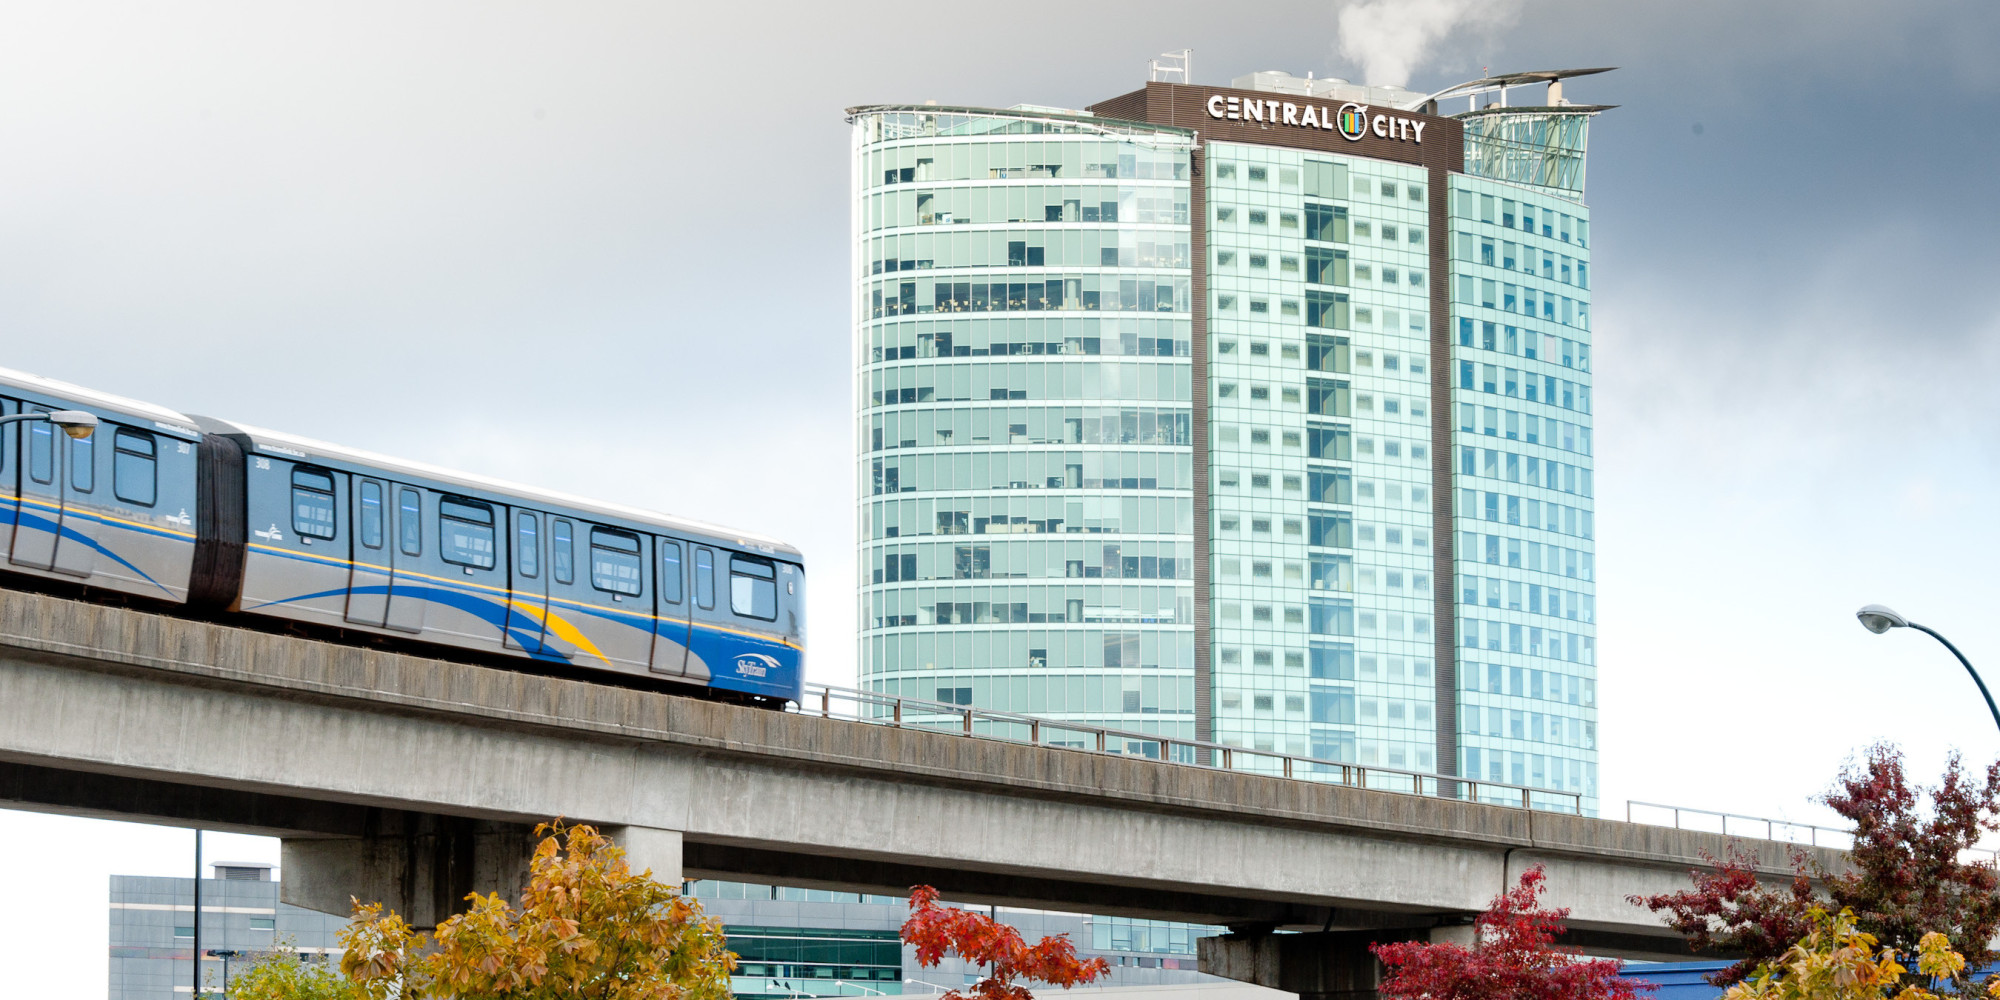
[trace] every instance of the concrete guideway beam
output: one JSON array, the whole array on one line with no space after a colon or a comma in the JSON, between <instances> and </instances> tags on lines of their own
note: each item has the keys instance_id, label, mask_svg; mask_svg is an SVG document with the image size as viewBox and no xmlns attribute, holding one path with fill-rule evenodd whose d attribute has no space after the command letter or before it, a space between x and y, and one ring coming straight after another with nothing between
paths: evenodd
<instances>
[{"instance_id":1,"label":"concrete guideway beam","mask_svg":"<svg viewBox=\"0 0 2000 1000\"><path fill-rule=\"evenodd\" d=\"M1573 907L1578 928L1663 937L1669 932L1623 896L1679 888L1702 849L1721 854L1725 840L1711 835L785 713L335 644L32 594L0 591L0 763L20 769L25 807L112 812L182 823L220 818L266 829L298 823L292 837L370 838L357 828L391 812L525 827L554 816L655 833L627 834L638 868L889 892L927 881L960 899L1214 923L1387 928L1455 921L1479 909L1531 862L1550 867L1550 903ZM45 773L85 773L127 784L65 791L26 780ZM1783 845L1759 844L1760 860L1774 877L1787 871ZM423 850L379 863L421 873ZM175 802L172 789L199 788L200 809ZM308 853L338 870L344 847Z\"/></svg>"}]
</instances>

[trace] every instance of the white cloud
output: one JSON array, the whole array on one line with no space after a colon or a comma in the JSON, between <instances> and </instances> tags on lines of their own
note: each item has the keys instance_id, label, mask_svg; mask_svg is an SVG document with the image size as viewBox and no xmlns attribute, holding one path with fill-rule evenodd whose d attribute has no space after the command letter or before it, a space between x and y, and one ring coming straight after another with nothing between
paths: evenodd
<instances>
[{"instance_id":1,"label":"white cloud","mask_svg":"<svg viewBox=\"0 0 2000 1000\"><path fill-rule=\"evenodd\" d=\"M1376 85L1408 85L1412 75L1442 39L1461 29L1495 30L1513 24L1520 11L1520 0L1351 0L1338 8L1338 49L1342 57L1362 67L1363 82Z\"/></svg>"}]
</instances>

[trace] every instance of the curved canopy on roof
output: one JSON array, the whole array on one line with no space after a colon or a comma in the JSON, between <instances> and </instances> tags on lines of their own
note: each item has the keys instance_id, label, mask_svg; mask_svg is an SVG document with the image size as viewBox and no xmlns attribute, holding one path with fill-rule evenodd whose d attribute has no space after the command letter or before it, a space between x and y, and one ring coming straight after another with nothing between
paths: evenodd
<instances>
[{"instance_id":1,"label":"curved canopy on roof","mask_svg":"<svg viewBox=\"0 0 2000 1000\"><path fill-rule=\"evenodd\" d=\"M1458 84L1430 95L1427 99L1433 101L1459 96L1463 96L1518 86L1540 83L1549 83L1570 78L1597 74L1614 70L1618 67L1599 67L1560 70L1528 71L1490 76Z\"/></svg>"}]
</instances>

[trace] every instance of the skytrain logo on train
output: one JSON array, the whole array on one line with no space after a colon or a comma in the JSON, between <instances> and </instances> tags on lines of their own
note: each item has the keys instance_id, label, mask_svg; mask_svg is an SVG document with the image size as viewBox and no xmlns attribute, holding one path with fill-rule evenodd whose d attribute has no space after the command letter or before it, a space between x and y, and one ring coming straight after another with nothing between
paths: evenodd
<instances>
[{"instance_id":1,"label":"skytrain logo on train","mask_svg":"<svg viewBox=\"0 0 2000 1000\"><path fill-rule=\"evenodd\" d=\"M1427 123L1423 120L1372 112L1368 106L1350 102L1340 105L1337 110L1321 105L1213 94L1207 101L1206 110L1212 119L1250 121L1336 131L1350 141L1357 141L1371 132L1378 137L1395 141L1421 142L1421 134Z\"/></svg>"},{"instance_id":2,"label":"skytrain logo on train","mask_svg":"<svg viewBox=\"0 0 2000 1000\"><path fill-rule=\"evenodd\" d=\"M769 672L781 666L775 658L762 654L745 654L739 656L734 663L738 676L762 678L768 676Z\"/></svg>"}]
</instances>

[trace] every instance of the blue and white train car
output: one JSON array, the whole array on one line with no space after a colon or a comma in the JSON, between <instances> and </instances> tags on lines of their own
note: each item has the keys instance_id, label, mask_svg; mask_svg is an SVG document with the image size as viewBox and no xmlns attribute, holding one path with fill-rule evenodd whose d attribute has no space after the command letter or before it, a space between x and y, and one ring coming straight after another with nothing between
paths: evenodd
<instances>
[{"instance_id":1,"label":"blue and white train car","mask_svg":"<svg viewBox=\"0 0 2000 1000\"><path fill-rule=\"evenodd\" d=\"M187 602L197 547L199 433L190 417L155 406L32 375L0 369L0 415L67 410L92 412L101 422L93 435L75 440L45 421L18 421L0 426L0 548L9 571L177 603Z\"/></svg>"},{"instance_id":2,"label":"blue and white train car","mask_svg":"<svg viewBox=\"0 0 2000 1000\"><path fill-rule=\"evenodd\" d=\"M209 418L194 418L213 446L234 445L240 464L216 478L240 477L241 511L217 511L218 524L240 520L243 572L231 610L449 645L481 652L681 681L731 692L797 701L802 693L804 582L801 554L785 544L709 525L460 473Z\"/></svg>"}]
</instances>

